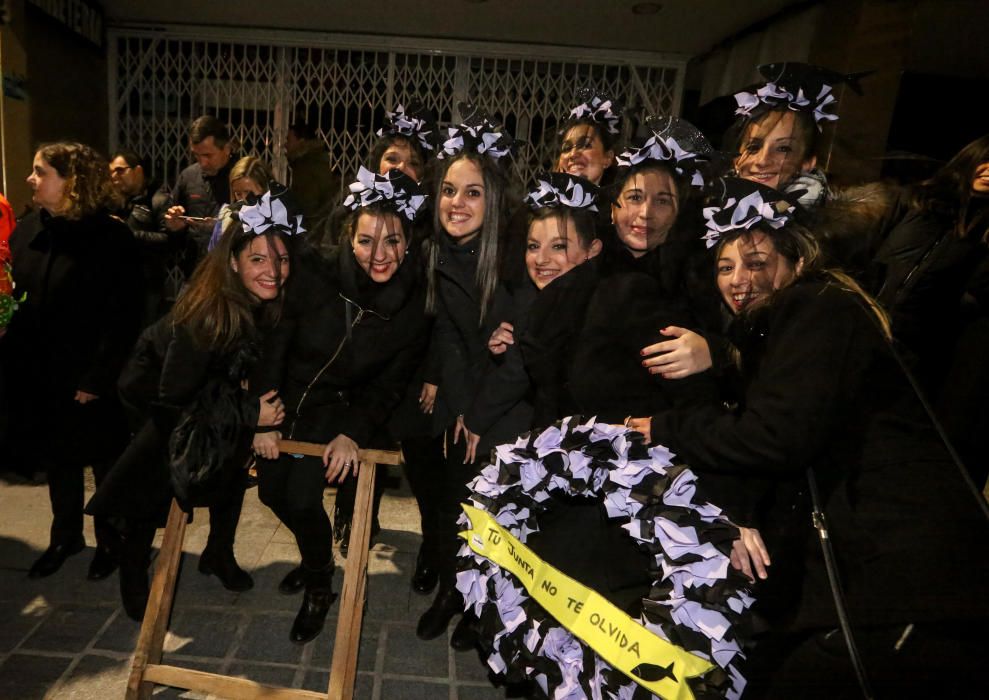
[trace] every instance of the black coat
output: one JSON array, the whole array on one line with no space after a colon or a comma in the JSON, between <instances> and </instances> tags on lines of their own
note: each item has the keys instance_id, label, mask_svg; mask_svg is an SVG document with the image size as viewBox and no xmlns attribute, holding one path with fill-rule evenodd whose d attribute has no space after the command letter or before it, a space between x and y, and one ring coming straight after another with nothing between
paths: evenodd
<instances>
[{"instance_id":1,"label":"black coat","mask_svg":"<svg viewBox=\"0 0 989 700\"><path fill-rule=\"evenodd\" d=\"M535 425L542 426L568 415L598 416L601 421L621 422L626 416L657 411L662 407L681 406L714 400L714 383L707 373L680 380L665 380L642 367L639 352L644 346L661 341L660 330L670 325L691 327L692 321L686 302L669 291L661 277L641 271L604 267L612 274L602 275L594 260L575 268L546 287L532 306L527 330L520 338L521 352L535 388Z\"/></svg>"},{"instance_id":2,"label":"black coat","mask_svg":"<svg viewBox=\"0 0 989 700\"><path fill-rule=\"evenodd\" d=\"M487 357L485 370L465 416L465 427L481 436L477 451L482 454L499 444L512 441L519 435L532 427L533 411L533 387L518 344L512 344L502 355ZM516 339L526 334L530 309L538 294L537 288L527 278L516 283L500 282L490 313L486 319L484 333L488 338L502 322L511 322Z\"/></svg>"},{"instance_id":3,"label":"black coat","mask_svg":"<svg viewBox=\"0 0 989 700\"><path fill-rule=\"evenodd\" d=\"M434 430L441 431L452 426L458 416L466 413L479 386L487 366L488 357L486 328L481 321L480 291L475 281L479 243L476 239L460 246L444 235L441 239L436 270L437 282L437 309L430 352L430 365L439 369L437 402L434 411Z\"/></svg>"},{"instance_id":4,"label":"black coat","mask_svg":"<svg viewBox=\"0 0 989 700\"><path fill-rule=\"evenodd\" d=\"M243 467L259 414L258 393L243 390L241 384L255 366L260 346L253 333L229 351L212 351L196 344L185 327L174 325L170 316L165 316L143 332L120 378L119 390L133 434L132 439L85 509L92 515L164 522L173 494L169 462L169 440L176 425L187 411L206 409L211 398L202 395L207 386L226 387L228 396L237 397L223 406L216 427L227 434L227 439L212 441L212 448L230 454L229 464L233 468ZM224 482L221 478L213 487L222 490Z\"/></svg>"},{"instance_id":5,"label":"black coat","mask_svg":"<svg viewBox=\"0 0 989 700\"><path fill-rule=\"evenodd\" d=\"M863 625L962 619L975 615L985 618L989 579L984 543L989 535L989 525L966 488L879 330L875 319L858 296L822 280L803 280L781 291L772 302L751 314L739 343L747 385L743 405L737 413L711 408L659 413L652 418L652 440L670 448L702 475L709 473L738 475L759 493L768 479L793 496L765 518L770 529L789 511L801 505L797 496L806 470L812 466L820 485L832 543L836 549L852 622ZM792 521L803 531L803 587L796 625L835 627L837 622L819 547L813 540L809 515L804 510Z\"/></svg>"},{"instance_id":6,"label":"black coat","mask_svg":"<svg viewBox=\"0 0 989 700\"><path fill-rule=\"evenodd\" d=\"M115 403L117 378L140 329L144 287L136 243L126 226L103 211L77 220L70 220L40 211L25 216L11 236L12 270L18 292L28 295L14 316L0 346L12 410L12 421L41 424L55 442L66 441L71 430L73 398L78 390L97 395L103 407ZM69 450L81 450L91 459L113 451L116 440L114 426L108 425L105 434L78 435L80 444L62 446Z\"/></svg>"},{"instance_id":7,"label":"black coat","mask_svg":"<svg viewBox=\"0 0 989 700\"><path fill-rule=\"evenodd\" d=\"M425 314L425 285L417 256L410 253L393 277L385 284L374 283L358 264L350 249L337 248L324 260L312 254L294 268L285 316L268 340L262 360L266 372L274 372L265 383L278 389L287 409L283 437L326 443L342 432L364 448L377 436L402 398L423 357L428 339L428 321Z\"/></svg>"}]
</instances>

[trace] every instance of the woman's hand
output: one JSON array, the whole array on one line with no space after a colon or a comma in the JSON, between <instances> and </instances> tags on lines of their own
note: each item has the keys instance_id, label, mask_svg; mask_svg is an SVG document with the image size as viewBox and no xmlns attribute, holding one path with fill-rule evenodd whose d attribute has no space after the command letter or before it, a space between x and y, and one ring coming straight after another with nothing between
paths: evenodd
<instances>
[{"instance_id":1,"label":"woman's hand","mask_svg":"<svg viewBox=\"0 0 989 700\"><path fill-rule=\"evenodd\" d=\"M465 425L463 415L459 415L454 429L453 444L457 444L461 435L464 437L466 447L464 464L470 463L474 463L476 455L476 449L480 439L480 435L472 432Z\"/></svg>"},{"instance_id":2,"label":"woman's hand","mask_svg":"<svg viewBox=\"0 0 989 700\"><path fill-rule=\"evenodd\" d=\"M713 365L707 340L695 332L680 327L670 326L661 330L663 336L673 336L672 340L665 341L645 347L639 353L645 357L641 364L652 374L658 374L667 379L681 379L706 370Z\"/></svg>"},{"instance_id":3,"label":"woman's hand","mask_svg":"<svg viewBox=\"0 0 989 700\"><path fill-rule=\"evenodd\" d=\"M420 393L419 402L420 410L426 414L432 414L435 406L435 402L438 388L436 384L424 383Z\"/></svg>"},{"instance_id":4,"label":"woman's hand","mask_svg":"<svg viewBox=\"0 0 989 700\"><path fill-rule=\"evenodd\" d=\"M285 415L284 405L282 401L277 395L277 389L273 389L260 397L260 406L258 422L258 427L268 427L280 425L283 422Z\"/></svg>"},{"instance_id":5,"label":"woman's hand","mask_svg":"<svg viewBox=\"0 0 989 700\"><path fill-rule=\"evenodd\" d=\"M508 346L514 344L514 328L512 324L507 322L501 322L489 338L488 345L489 352L494 355L502 354L507 351Z\"/></svg>"},{"instance_id":6,"label":"woman's hand","mask_svg":"<svg viewBox=\"0 0 989 700\"><path fill-rule=\"evenodd\" d=\"M280 454L280 445L281 433L277 431L255 433L252 443L253 452L258 456L270 460L274 460L278 458Z\"/></svg>"},{"instance_id":7,"label":"woman's hand","mask_svg":"<svg viewBox=\"0 0 989 700\"><path fill-rule=\"evenodd\" d=\"M92 401L99 399L99 396L91 393L80 390L77 390L75 393L74 400L80 404L84 405Z\"/></svg>"},{"instance_id":8,"label":"woman's hand","mask_svg":"<svg viewBox=\"0 0 989 700\"><path fill-rule=\"evenodd\" d=\"M358 452L359 448L356 442L344 434L339 434L326 447L323 454L323 463L327 468L325 473L326 481L330 483L344 480L351 471L355 475L359 472L358 459Z\"/></svg>"},{"instance_id":9,"label":"woman's hand","mask_svg":"<svg viewBox=\"0 0 989 700\"><path fill-rule=\"evenodd\" d=\"M771 564L770 557L759 532L753 528L739 527L740 537L733 542L730 558L732 566L743 573L750 582L755 582L753 570L760 580L764 580L768 578L767 566Z\"/></svg>"},{"instance_id":10,"label":"woman's hand","mask_svg":"<svg viewBox=\"0 0 989 700\"><path fill-rule=\"evenodd\" d=\"M644 418L631 418L627 419L625 424L631 429L642 434L645 438L646 444L652 444L651 427L651 417L646 417Z\"/></svg>"}]
</instances>

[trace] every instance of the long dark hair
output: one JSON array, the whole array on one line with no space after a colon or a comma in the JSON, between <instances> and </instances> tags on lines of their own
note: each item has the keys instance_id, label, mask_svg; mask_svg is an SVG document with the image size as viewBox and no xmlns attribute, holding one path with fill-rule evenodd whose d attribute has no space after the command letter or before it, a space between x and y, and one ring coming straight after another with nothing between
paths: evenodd
<instances>
[{"instance_id":1,"label":"long dark hair","mask_svg":"<svg viewBox=\"0 0 989 700\"><path fill-rule=\"evenodd\" d=\"M67 219L79 219L104 209L114 210L120 206L122 200L111 182L106 158L89 146L78 142L61 141L43 144L38 147L37 154L65 180L61 216Z\"/></svg>"},{"instance_id":2,"label":"long dark hair","mask_svg":"<svg viewBox=\"0 0 989 700\"><path fill-rule=\"evenodd\" d=\"M451 166L462 159L470 159L482 173L485 197L484 219L479 236L478 261L475 282L480 292L480 319L482 323L493 298L498 281L500 247L499 243L505 226L508 198L509 180L501 164L493 158L466 150L454 156L439 161L442 165L435 177L434 190L434 226L432 243L428 258L428 282L426 308L428 312L435 313L437 306L437 272L440 242L445 233L440 216L440 203L444 179Z\"/></svg>"},{"instance_id":3,"label":"long dark hair","mask_svg":"<svg viewBox=\"0 0 989 700\"><path fill-rule=\"evenodd\" d=\"M178 299L171 313L173 323L186 326L197 345L208 350L228 351L241 339L254 333L257 301L244 286L238 273L232 269L231 262L258 236L252 232L245 232L239 222L235 221L228 227L217 246L207 255L195 270L188 287ZM275 270L280 289L278 299L263 304L261 312L267 325L274 325L280 315L284 298L284 290L280 276L280 266L276 265ZM270 228L263 236L270 252L275 250L274 239L280 238L288 251L291 269L294 259L292 238Z\"/></svg>"},{"instance_id":4,"label":"long dark hair","mask_svg":"<svg viewBox=\"0 0 989 700\"><path fill-rule=\"evenodd\" d=\"M955 233L961 239L975 232L983 242L989 242L989 208L984 207L974 214L969 210L973 199L972 184L978 165L989 162L989 133L966 145L950 161L937 171L933 177L917 186L914 191L912 202L914 207L953 220Z\"/></svg>"},{"instance_id":5,"label":"long dark hair","mask_svg":"<svg viewBox=\"0 0 989 700\"><path fill-rule=\"evenodd\" d=\"M817 238L808 228L791 221L777 230L769 226L757 226L752 229L737 229L727 232L719 239L714 260L720 258L721 252L726 245L737 240L749 238L756 232L764 233L772 242L777 253L787 260L793 268L796 277L806 279L824 279L847 291L860 297L866 307L874 316L881 331L886 339L890 340L892 336L889 316L876 300L870 295L851 277L845 272L828 266Z\"/></svg>"}]
</instances>

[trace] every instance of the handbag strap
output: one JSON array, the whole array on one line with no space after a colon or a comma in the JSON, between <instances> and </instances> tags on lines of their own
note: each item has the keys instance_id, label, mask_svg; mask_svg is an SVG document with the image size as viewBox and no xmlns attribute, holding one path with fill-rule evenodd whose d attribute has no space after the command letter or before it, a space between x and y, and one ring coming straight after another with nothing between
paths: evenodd
<instances>
[{"instance_id":1,"label":"handbag strap","mask_svg":"<svg viewBox=\"0 0 989 700\"><path fill-rule=\"evenodd\" d=\"M845 639L851 661L861 690L865 700L875 700L862 659L856 644L847 611L843 589L840 579L833 548L828 532L826 519L821 504L816 479L812 468L808 468L806 473L812 505L812 523L818 533L830 586L838 615L839 623Z\"/></svg>"}]
</instances>

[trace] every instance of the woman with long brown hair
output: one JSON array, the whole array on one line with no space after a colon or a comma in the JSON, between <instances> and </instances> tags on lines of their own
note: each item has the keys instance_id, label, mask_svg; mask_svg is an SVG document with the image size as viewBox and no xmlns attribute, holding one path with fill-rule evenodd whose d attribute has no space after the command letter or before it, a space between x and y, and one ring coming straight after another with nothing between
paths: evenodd
<instances>
[{"instance_id":1,"label":"woman with long brown hair","mask_svg":"<svg viewBox=\"0 0 989 700\"><path fill-rule=\"evenodd\" d=\"M983 543L989 535L984 499L966 485L896 357L885 312L848 275L825 268L815 236L793 221L794 206L780 193L743 180L725 180L719 203L705 209L709 242L716 251L716 280L724 302L737 318L732 332L740 353L742 388L736 408L719 405L665 411L630 423L652 441L673 450L700 475L731 477L737 485L735 503L723 505L736 523L761 529L766 546L743 529L749 559L761 580L791 594L789 601L775 595L771 631L749 655L753 680L768 697L850 697L871 684L876 697L961 697L970 693L972 670L986 656L986 642L979 631L987 618L983 602L989 593L989 568ZM757 600L768 602L762 583L755 590ZM814 529L822 530L822 548L814 541Z\"/></svg>"},{"instance_id":2,"label":"woman with long brown hair","mask_svg":"<svg viewBox=\"0 0 989 700\"><path fill-rule=\"evenodd\" d=\"M277 193L266 192L259 200L242 208L239 217L198 267L187 289L170 313L143 333L120 380L120 389L135 436L87 507L88 512L122 519L125 525L120 584L124 607L130 618L141 619L148 596L147 568L155 530L163 521L173 494L184 508L210 506L210 535L197 567L204 574L216 574L228 590L247 590L254 584L250 576L237 565L232 549L246 484L246 463L255 429L270 429L280 424L285 412L274 390L259 396L250 378L259 358L262 336L278 322L296 234L301 233L300 217L289 214Z\"/></svg>"}]
</instances>

